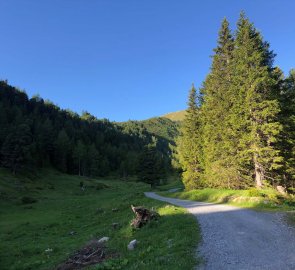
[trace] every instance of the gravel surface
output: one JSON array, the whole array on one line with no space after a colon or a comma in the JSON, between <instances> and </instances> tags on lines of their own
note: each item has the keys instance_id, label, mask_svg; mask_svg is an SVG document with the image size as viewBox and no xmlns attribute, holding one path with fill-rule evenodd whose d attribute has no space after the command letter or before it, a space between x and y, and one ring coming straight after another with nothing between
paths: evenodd
<instances>
[{"instance_id":1,"label":"gravel surface","mask_svg":"<svg viewBox=\"0 0 295 270\"><path fill-rule=\"evenodd\" d=\"M216 204L192 201L163 197L151 192L146 192L145 195L151 198L163 201L185 208L196 217L200 225L202 234L202 242L198 250L197 254L204 258L204 264L196 269L217 270L246 270L250 269L265 270L284 270L295 269L295 230L287 225L284 221L284 213L258 212L222 204Z\"/></svg>"}]
</instances>

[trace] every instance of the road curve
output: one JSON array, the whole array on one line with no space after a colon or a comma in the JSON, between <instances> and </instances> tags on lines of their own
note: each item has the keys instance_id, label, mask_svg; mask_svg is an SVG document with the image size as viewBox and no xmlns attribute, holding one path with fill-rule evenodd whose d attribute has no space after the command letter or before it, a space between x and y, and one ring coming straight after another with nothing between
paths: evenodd
<instances>
[{"instance_id":1,"label":"road curve","mask_svg":"<svg viewBox=\"0 0 295 270\"><path fill-rule=\"evenodd\" d=\"M196 269L217 270L291 270L295 270L295 230L287 225L284 221L282 213L257 212L228 205L220 204L214 204L163 197L152 192L146 192L145 196L158 200L167 202L185 208L196 217L200 225L202 234L202 242L198 250L198 256L204 257L204 264Z\"/></svg>"}]
</instances>

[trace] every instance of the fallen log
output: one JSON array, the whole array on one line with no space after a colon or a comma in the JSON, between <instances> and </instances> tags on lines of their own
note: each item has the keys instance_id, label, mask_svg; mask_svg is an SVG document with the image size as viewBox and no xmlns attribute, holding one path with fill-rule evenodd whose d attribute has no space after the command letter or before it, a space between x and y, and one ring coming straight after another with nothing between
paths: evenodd
<instances>
[{"instance_id":1,"label":"fallen log","mask_svg":"<svg viewBox=\"0 0 295 270\"><path fill-rule=\"evenodd\" d=\"M135 228L140 228L152 220L156 220L159 218L159 214L153 210L150 210L142 206L139 206L135 207L132 205L131 204L131 208L134 213L136 216L131 222L131 226Z\"/></svg>"}]
</instances>

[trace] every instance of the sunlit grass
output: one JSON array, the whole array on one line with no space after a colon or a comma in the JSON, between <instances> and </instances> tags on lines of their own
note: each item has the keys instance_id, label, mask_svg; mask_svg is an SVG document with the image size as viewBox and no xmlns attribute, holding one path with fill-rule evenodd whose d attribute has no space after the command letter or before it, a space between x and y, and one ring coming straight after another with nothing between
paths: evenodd
<instances>
[{"instance_id":1,"label":"sunlit grass","mask_svg":"<svg viewBox=\"0 0 295 270\"><path fill-rule=\"evenodd\" d=\"M269 188L260 190L255 189L243 190L236 190L214 189L208 189L201 189L188 191L184 191L172 193L166 192L160 192L159 194L170 197L183 199L197 201L202 201L216 203L227 203L229 204L247 208L251 208L259 210L295 210L295 199L293 195L284 196L280 194L273 189Z\"/></svg>"},{"instance_id":2,"label":"sunlit grass","mask_svg":"<svg viewBox=\"0 0 295 270\"><path fill-rule=\"evenodd\" d=\"M192 269L197 262L195 251L200 237L196 220L183 209L154 200L145 198L143 194L149 187L140 183L117 181L113 179L89 179L61 174L49 170L32 180L22 177L12 177L7 171L1 170L0 187L1 194L0 203L0 269L52 269L91 239L106 236L111 237L107 245L108 249L119 256L103 265L90 267L90 269ZM152 207L160 213L161 217L158 222L152 222L140 230L132 230L129 224L134 216L130 208L130 204ZM127 244L133 239L137 239L140 243L134 251L127 251ZM21 204L21 198L25 195L37 199L37 203L29 204ZM113 229L112 223L120 223L120 229ZM86 186L85 192L81 190L80 184L81 180ZM118 208L118 212L113 212L112 208Z\"/></svg>"}]
</instances>

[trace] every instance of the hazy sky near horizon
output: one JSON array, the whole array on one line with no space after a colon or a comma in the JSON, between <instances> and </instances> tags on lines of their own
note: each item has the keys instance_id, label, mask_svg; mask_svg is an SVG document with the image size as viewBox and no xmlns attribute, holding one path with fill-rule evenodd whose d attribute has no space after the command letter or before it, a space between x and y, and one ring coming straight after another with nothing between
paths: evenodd
<instances>
[{"instance_id":1,"label":"hazy sky near horizon","mask_svg":"<svg viewBox=\"0 0 295 270\"><path fill-rule=\"evenodd\" d=\"M68 108L79 113L84 109L98 117L118 121L133 119L140 120L186 108L187 93L192 83L200 87L210 67L212 50L216 45L217 35L222 19L226 17L234 30L240 11L244 10L249 18L262 33L277 55L275 64L283 69L286 74L295 64L295 1L289 0L227 0L223 1L215 0L197 1L191 0L58 0L0 0L0 37L0 79L7 79L11 85L24 89L30 96L39 93L44 99L48 99L63 108Z\"/></svg>"}]
</instances>

